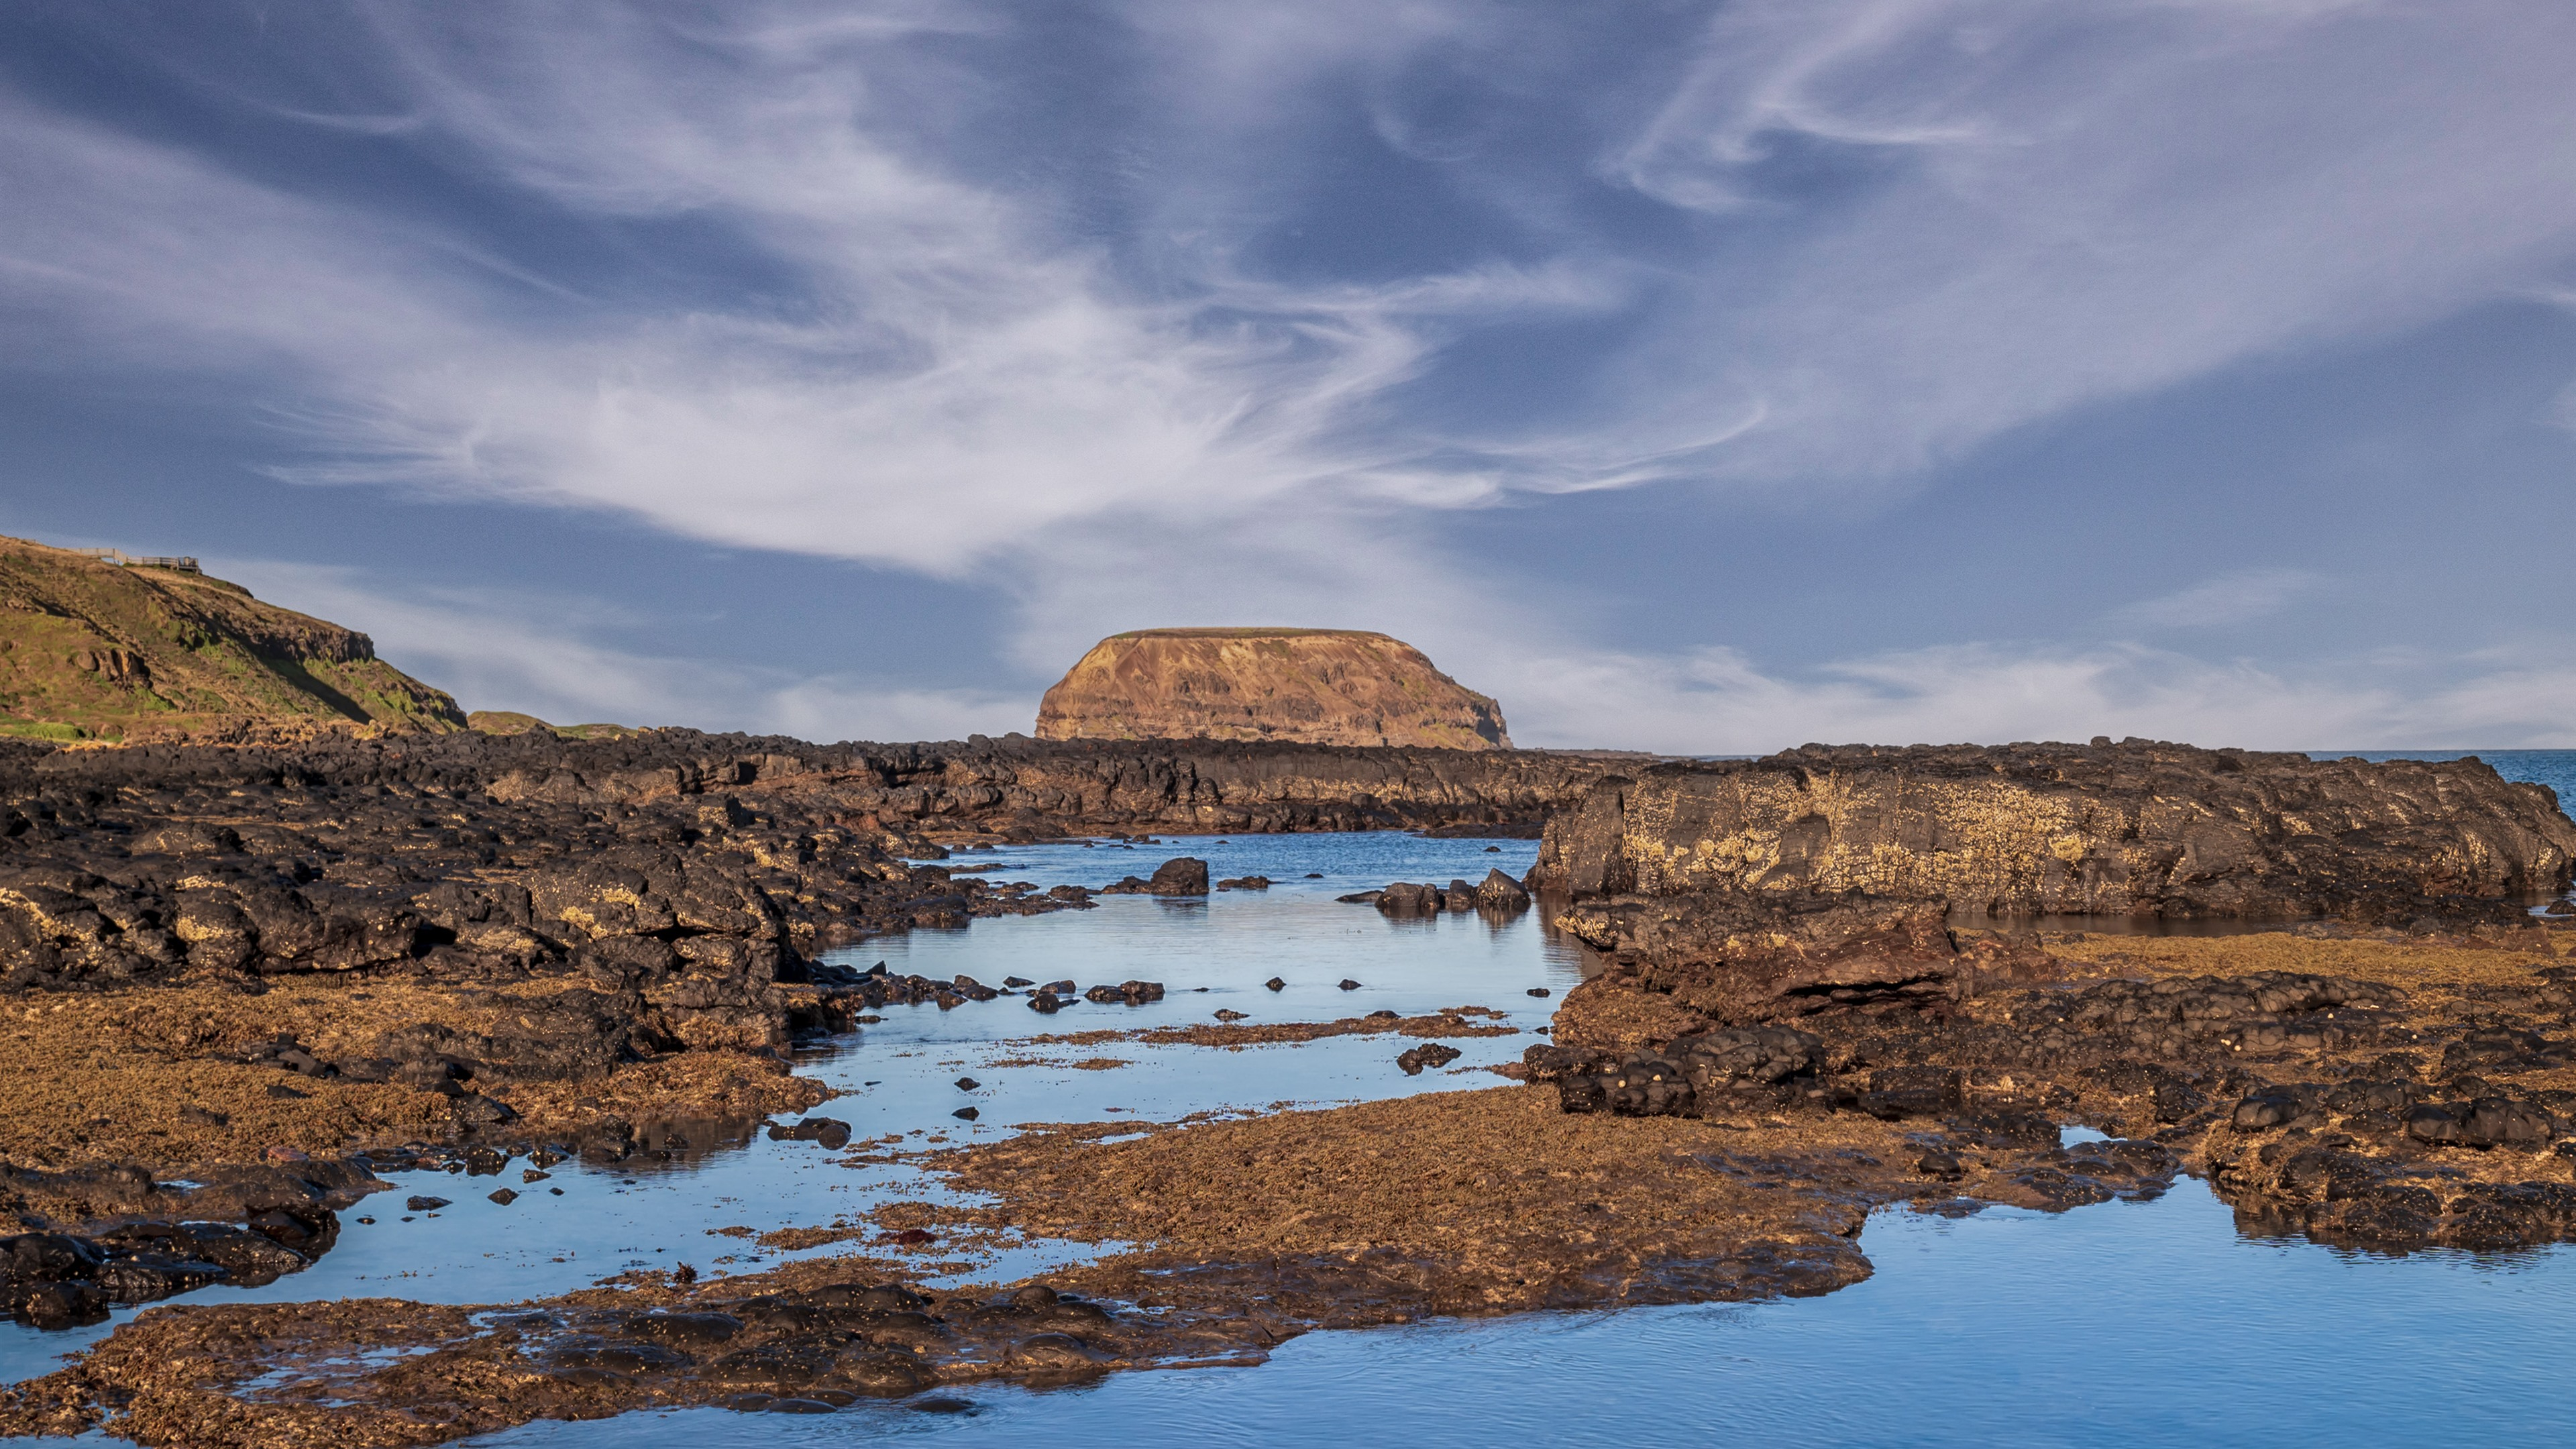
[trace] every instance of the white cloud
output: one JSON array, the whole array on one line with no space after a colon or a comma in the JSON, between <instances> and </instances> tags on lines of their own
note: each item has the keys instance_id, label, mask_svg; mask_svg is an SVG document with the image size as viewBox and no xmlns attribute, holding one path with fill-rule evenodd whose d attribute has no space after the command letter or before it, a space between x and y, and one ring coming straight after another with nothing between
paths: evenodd
<instances>
[{"instance_id":1,"label":"white cloud","mask_svg":"<svg viewBox=\"0 0 2576 1449\"><path fill-rule=\"evenodd\" d=\"M2247 569L2215 577L2170 594L2124 606L2109 617L2113 625L2136 628L2184 628L2224 626L2268 616L2322 587L2326 580L2311 571L2291 568Z\"/></svg>"},{"instance_id":2,"label":"white cloud","mask_svg":"<svg viewBox=\"0 0 2576 1449\"><path fill-rule=\"evenodd\" d=\"M2576 191L2543 180L2576 165L2576 130L2565 124L2564 81L2576 59L2576 10L2503 2L2428 8L2367 3L2137 0L2067 7L2042 0L1749 0L1717 12L1692 72L1648 127L1605 161L1607 173L1645 194L1786 240L1732 257L1632 370L1664 411L1655 430L1680 439L1709 415L1765 406L1767 423L1715 463L1715 472L1747 479L1906 477L2014 427L2324 341L2381 334L2544 283L2576 248ZM1797 169L1844 167L1855 180L1818 198L1784 189L1771 173L1784 156Z\"/></svg>"}]
</instances>

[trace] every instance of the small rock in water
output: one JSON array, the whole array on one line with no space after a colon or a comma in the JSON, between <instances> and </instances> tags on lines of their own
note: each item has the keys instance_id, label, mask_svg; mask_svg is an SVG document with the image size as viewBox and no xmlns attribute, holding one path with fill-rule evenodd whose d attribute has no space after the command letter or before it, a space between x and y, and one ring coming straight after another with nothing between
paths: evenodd
<instances>
[{"instance_id":1,"label":"small rock in water","mask_svg":"<svg viewBox=\"0 0 2576 1449\"><path fill-rule=\"evenodd\" d=\"M519 1194L514 1190L505 1187L496 1190L488 1195L489 1200L497 1204L506 1206L515 1201Z\"/></svg>"},{"instance_id":2,"label":"small rock in water","mask_svg":"<svg viewBox=\"0 0 2576 1449\"><path fill-rule=\"evenodd\" d=\"M827 1149L836 1150L847 1145L851 1136L851 1128L847 1122L823 1117L801 1118L793 1127L770 1126L767 1134L772 1141L812 1141Z\"/></svg>"},{"instance_id":3,"label":"small rock in water","mask_svg":"<svg viewBox=\"0 0 2576 1449\"><path fill-rule=\"evenodd\" d=\"M982 1085L975 1079L970 1076L962 1076L956 1080L955 1084L958 1089L964 1091L975 1091Z\"/></svg>"},{"instance_id":4,"label":"small rock in water","mask_svg":"<svg viewBox=\"0 0 2576 1449\"><path fill-rule=\"evenodd\" d=\"M1417 1075L1427 1067L1442 1067L1462 1056L1461 1050L1436 1042L1428 1042L1401 1053L1397 1059L1397 1064L1408 1076Z\"/></svg>"},{"instance_id":5,"label":"small rock in water","mask_svg":"<svg viewBox=\"0 0 2576 1449\"><path fill-rule=\"evenodd\" d=\"M1283 978L1275 976L1264 983L1266 989L1275 992L1283 990L1286 984Z\"/></svg>"},{"instance_id":6,"label":"small rock in water","mask_svg":"<svg viewBox=\"0 0 2576 1449\"><path fill-rule=\"evenodd\" d=\"M523 1170L522 1177L523 1183L529 1184L550 1179L550 1174L544 1171L533 1169Z\"/></svg>"},{"instance_id":7,"label":"small rock in water","mask_svg":"<svg viewBox=\"0 0 2576 1449\"><path fill-rule=\"evenodd\" d=\"M1051 991L1037 991L1028 998L1028 1007L1043 1014L1052 1014L1060 1010L1062 1003L1059 997Z\"/></svg>"},{"instance_id":8,"label":"small rock in water","mask_svg":"<svg viewBox=\"0 0 2576 1449\"><path fill-rule=\"evenodd\" d=\"M1550 989L1543 987L1529 988L1526 994L1532 997L1544 998L1551 995Z\"/></svg>"},{"instance_id":9,"label":"small rock in water","mask_svg":"<svg viewBox=\"0 0 2576 1449\"><path fill-rule=\"evenodd\" d=\"M1484 853L1500 853L1500 846L1489 846L1484 848Z\"/></svg>"},{"instance_id":10,"label":"small rock in water","mask_svg":"<svg viewBox=\"0 0 2576 1449\"><path fill-rule=\"evenodd\" d=\"M951 1114L954 1118L971 1122L979 1119L979 1110L975 1107L970 1106L958 1109Z\"/></svg>"},{"instance_id":11,"label":"small rock in water","mask_svg":"<svg viewBox=\"0 0 2576 1449\"><path fill-rule=\"evenodd\" d=\"M1309 872L1305 874L1304 878L1309 879L1320 879L1324 878L1324 873L1320 872Z\"/></svg>"},{"instance_id":12,"label":"small rock in water","mask_svg":"<svg viewBox=\"0 0 2576 1449\"><path fill-rule=\"evenodd\" d=\"M1004 978L1004 985L1014 989L1027 987L1035 984L1031 979L1014 975Z\"/></svg>"},{"instance_id":13,"label":"small rock in water","mask_svg":"<svg viewBox=\"0 0 2576 1449\"><path fill-rule=\"evenodd\" d=\"M1247 1019L1248 1014L1230 1009L1219 1009L1213 1014L1217 1020L1230 1022Z\"/></svg>"},{"instance_id":14,"label":"small rock in water","mask_svg":"<svg viewBox=\"0 0 2576 1449\"><path fill-rule=\"evenodd\" d=\"M431 1212L449 1205L450 1200L433 1196L417 1195L408 1198L406 1204L408 1210L417 1213Z\"/></svg>"},{"instance_id":15,"label":"small rock in water","mask_svg":"<svg viewBox=\"0 0 2576 1449\"><path fill-rule=\"evenodd\" d=\"M1361 989L1362 983L1352 979L1345 978L1337 984L1340 989L1346 991Z\"/></svg>"}]
</instances>

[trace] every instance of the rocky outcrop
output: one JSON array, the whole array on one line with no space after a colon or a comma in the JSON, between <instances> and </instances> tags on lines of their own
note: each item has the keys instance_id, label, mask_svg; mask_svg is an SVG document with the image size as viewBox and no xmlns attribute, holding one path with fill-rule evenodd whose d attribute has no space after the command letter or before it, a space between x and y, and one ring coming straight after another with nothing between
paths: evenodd
<instances>
[{"instance_id":1,"label":"rocky outcrop","mask_svg":"<svg viewBox=\"0 0 2576 1449\"><path fill-rule=\"evenodd\" d=\"M1461 687L1411 646L1383 634L1340 629L1172 628L1118 634L1094 646L1043 698L1035 729L1040 740L1202 739L1479 750L1512 748L1495 700Z\"/></svg>"},{"instance_id":2,"label":"rocky outcrop","mask_svg":"<svg viewBox=\"0 0 2576 1449\"><path fill-rule=\"evenodd\" d=\"M49 810L79 819L86 799L123 789L371 789L581 813L662 803L689 810L728 793L755 806L944 835L1058 838L1068 833L1309 831L1407 829L1454 834L1537 836L1542 822L1616 767L1651 763L1653 757L1574 752L1389 749L1217 742L1043 742L1015 736L940 743L820 745L785 737L659 730L620 739L572 740L541 732L373 740L325 738L290 747L209 748L168 744L81 752L0 740L0 799L31 821Z\"/></svg>"},{"instance_id":3,"label":"rocky outcrop","mask_svg":"<svg viewBox=\"0 0 2576 1449\"><path fill-rule=\"evenodd\" d=\"M1143 894L1174 897L1203 897L1209 893L1209 874L1206 862L1195 858L1183 857L1165 861L1149 879L1131 875L1103 888L1101 894Z\"/></svg>"},{"instance_id":4,"label":"rocky outcrop","mask_svg":"<svg viewBox=\"0 0 2576 1449\"><path fill-rule=\"evenodd\" d=\"M1773 896L1714 891L1667 898L1623 897L1580 905L1560 916L1558 924L1626 969L1633 988L1654 993L1710 1021L1736 1023L1778 1020L1841 1007L1948 999L1961 958L1938 904L1804 894Z\"/></svg>"},{"instance_id":5,"label":"rocky outcrop","mask_svg":"<svg viewBox=\"0 0 2576 1449\"><path fill-rule=\"evenodd\" d=\"M1490 870L1483 882L1474 884L1454 878L1445 889L1425 883L1394 882L1380 889L1337 898L1342 902L1372 904L1386 915L1403 917L1431 915L1442 911L1461 912L1480 910L1508 915L1527 909L1532 899L1519 882L1497 870Z\"/></svg>"},{"instance_id":6,"label":"rocky outcrop","mask_svg":"<svg viewBox=\"0 0 2576 1449\"><path fill-rule=\"evenodd\" d=\"M2332 914L2376 920L2514 915L2511 901L2565 888L2576 856L2576 831L2547 787L2506 782L2481 761L2374 763L2130 741L2124 744L1800 749L1757 761L1664 764L1594 786L1579 805L1551 821L1532 883L1578 895L1672 896L1716 888L1767 895L1850 892L1999 913L2073 913L2179 917L2295 918Z\"/></svg>"},{"instance_id":7,"label":"rocky outcrop","mask_svg":"<svg viewBox=\"0 0 2576 1449\"><path fill-rule=\"evenodd\" d=\"M166 567L126 567L22 540L0 537L0 733L67 739L172 737L297 738L319 731L357 728L433 733L464 729L467 721L452 698L378 660L366 635L257 600L236 584Z\"/></svg>"}]
</instances>

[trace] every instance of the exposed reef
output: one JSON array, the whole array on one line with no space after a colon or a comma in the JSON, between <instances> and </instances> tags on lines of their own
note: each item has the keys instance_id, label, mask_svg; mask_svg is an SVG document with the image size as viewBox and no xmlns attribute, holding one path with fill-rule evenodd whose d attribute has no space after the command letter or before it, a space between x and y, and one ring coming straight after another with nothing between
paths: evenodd
<instances>
[{"instance_id":1,"label":"exposed reef","mask_svg":"<svg viewBox=\"0 0 2576 1449\"><path fill-rule=\"evenodd\" d=\"M1512 748L1500 709L1493 699L1460 686L1415 648L1383 634L1348 629L1168 628L1121 633L1097 644L1044 696L1034 730L1040 739L1273 741L1352 746L1405 746L1476 750Z\"/></svg>"},{"instance_id":2,"label":"exposed reef","mask_svg":"<svg viewBox=\"0 0 2576 1449\"><path fill-rule=\"evenodd\" d=\"M2154 1144L2213 1185L2254 1231L2299 1231L2323 1241L2397 1251L2424 1246L2497 1247L2576 1239L2576 1041L2569 1040L2576 968L2558 963L2564 933L2536 925L2433 938L2325 927L2224 938L1979 939L1958 951L1919 923L1900 950L1882 950L1902 909L1889 904L1878 922L1857 921L1844 959L1907 964L1843 974L1873 977L1870 990L1808 1000L1786 1025L1770 956L1740 967L1712 954L1621 962L1567 996L1554 1043L1530 1049L1524 1066L1574 1113L1737 1119L1748 1113L1851 1112L1920 1125L1912 1139L1940 1173L1996 1145L2036 1145L2069 1120Z\"/></svg>"}]
</instances>

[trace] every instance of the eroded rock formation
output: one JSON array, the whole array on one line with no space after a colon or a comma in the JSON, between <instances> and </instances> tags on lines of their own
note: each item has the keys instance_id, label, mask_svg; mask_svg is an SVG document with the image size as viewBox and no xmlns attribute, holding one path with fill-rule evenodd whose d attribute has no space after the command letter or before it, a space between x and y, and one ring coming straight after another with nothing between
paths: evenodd
<instances>
[{"instance_id":1,"label":"eroded rock formation","mask_svg":"<svg viewBox=\"0 0 2576 1449\"><path fill-rule=\"evenodd\" d=\"M1572 894L1666 896L1718 888L1771 894L1850 891L1994 912L2257 918L2511 915L2504 902L2564 888L2576 857L2576 831L2547 787L2506 782L2481 761L2369 763L2131 741L2080 746L1806 748L1755 761L1663 764L1601 785L1551 822L1533 882Z\"/></svg>"},{"instance_id":2,"label":"eroded rock formation","mask_svg":"<svg viewBox=\"0 0 2576 1449\"><path fill-rule=\"evenodd\" d=\"M1035 729L1041 740L1193 739L1291 742L1353 746L1412 746L1473 750L1512 748L1496 701L1462 687L1411 646L1383 634L1339 629L1171 628L1118 634L1096 645L1044 696Z\"/></svg>"}]
</instances>

